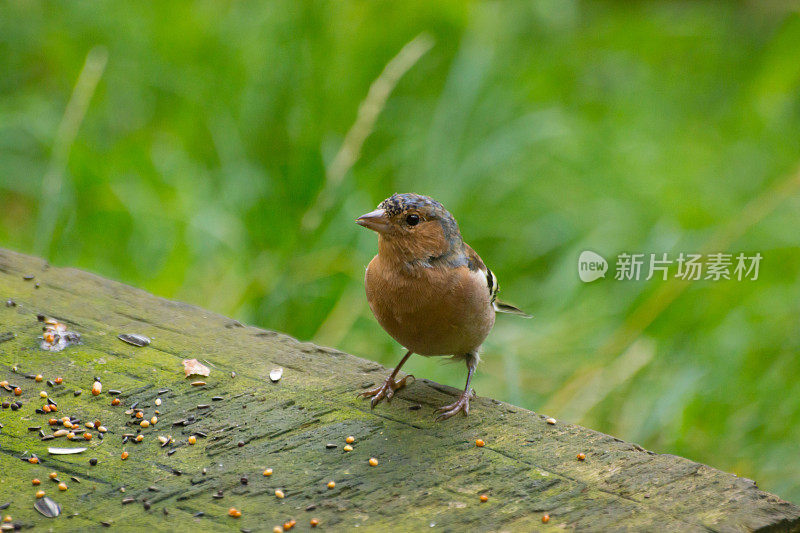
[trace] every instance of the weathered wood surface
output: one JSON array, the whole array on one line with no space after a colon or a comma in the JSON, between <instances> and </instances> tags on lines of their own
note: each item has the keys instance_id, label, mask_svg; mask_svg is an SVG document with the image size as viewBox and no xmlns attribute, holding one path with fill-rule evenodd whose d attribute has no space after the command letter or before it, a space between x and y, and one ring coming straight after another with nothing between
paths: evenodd
<instances>
[{"instance_id":1,"label":"weathered wood surface","mask_svg":"<svg viewBox=\"0 0 800 533\"><path fill-rule=\"evenodd\" d=\"M22 388L20 410L0 409L0 504L11 503L3 512L17 525L76 531L102 527L103 521L118 529L181 531L195 529L267 530L295 518L298 530L307 530L313 517L327 530L360 530L524 531L546 529L663 531L800 531L800 508L756 488L752 482L679 457L655 454L609 436L569 424L548 425L542 415L487 398L474 400L470 416L434 423L433 409L451 401L456 391L421 378L373 411L354 393L386 376L386 369L373 362L237 322L191 306L160 299L139 290L77 270L47 267L41 260L0 249L0 339L13 337L0 343L0 378ZM60 407L57 416L74 415L85 421L99 419L109 430L100 441L95 430L86 452L76 455L48 456L47 445L76 446L63 438L43 442L29 427L41 426L49 434L48 415L33 412L43 404L38 392L45 389ZM57 319L82 335L83 344L55 353L42 351L40 313ZM33 478L42 479L41 489L63 506L63 515L49 520L35 512ZM205 387L194 387L184 378L181 360L196 357L213 368ZM156 426L141 430L125 411L135 401L150 416L160 410ZM143 334L153 338L151 346L137 349L116 339L123 331ZM54 388L25 377L30 373L65 380ZM47 475L53 470L70 487L61 493ZM95 375L103 381L104 393L95 397L89 393ZM122 442L122 433L138 433L145 435L143 443ZM282 380L273 384L267 376L274 367L284 368ZM120 389L122 405L112 407L108 389ZM37 465L19 459L31 451L43 460ZM161 448L158 436L173 435L175 444ZM353 452L342 451L348 434L356 438ZM208 435L190 446L186 440L195 431ZM228 517L230 506L242 510L242 518ZM0 399L13 401L16 397L0 388ZM275 497L277 487L286 491L284 500ZM368 466L370 456L379 459L379 466ZM172 425L193 415L189 425ZM475 447L476 437L486 441L486 447ZM268 466L275 472L268 478L261 473ZM489 502L480 503L479 494L488 494Z\"/></svg>"}]
</instances>

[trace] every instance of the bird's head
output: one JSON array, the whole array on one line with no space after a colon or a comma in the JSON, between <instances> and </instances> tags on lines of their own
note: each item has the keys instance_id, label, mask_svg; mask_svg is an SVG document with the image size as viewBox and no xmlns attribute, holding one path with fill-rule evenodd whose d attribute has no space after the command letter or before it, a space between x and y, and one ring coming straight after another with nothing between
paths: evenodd
<instances>
[{"instance_id":1,"label":"bird's head","mask_svg":"<svg viewBox=\"0 0 800 533\"><path fill-rule=\"evenodd\" d=\"M415 261L424 261L440 257L461 249L463 244L457 223L450 213L437 201L429 197L411 193L393 195L380 203L376 209L357 218L355 222L379 234L379 253L393 256L406 262Z\"/></svg>"}]
</instances>

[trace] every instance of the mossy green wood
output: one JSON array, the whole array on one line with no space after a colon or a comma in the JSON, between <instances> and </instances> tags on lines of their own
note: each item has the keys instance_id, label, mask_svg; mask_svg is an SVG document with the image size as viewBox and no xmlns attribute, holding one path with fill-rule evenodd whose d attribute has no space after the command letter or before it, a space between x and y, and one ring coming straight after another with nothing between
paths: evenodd
<instances>
[{"instance_id":1,"label":"mossy green wood","mask_svg":"<svg viewBox=\"0 0 800 533\"><path fill-rule=\"evenodd\" d=\"M0 377L22 387L21 410L0 410L0 502L16 524L66 530L101 528L101 521L118 528L182 531L203 528L268 530L293 518L304 531L314 517L328 530L419 530L423 528L448 531L559 529L682 531L799 531L800 508L759 490L752 482L679 457L655 454L613 437L561 422L549 426L542 415L487 398L473 400L470 416L434 423L433 408L451 402L456 391L421 378L400 392L393 402L372 409L354 393L385 378L386 369L370 361L252 327L192 306L160 299L142 291L77 270L49 267L41 260L0 249L0 298L16 302L15 306L0 305L0 332L14 335L0 344ZM46 389L59 405L58 416L75 415L85 421L99 419L109 430L102 441L95 435L83 454L51 456L46 446L77 446L61 438L44 442L29 427L42 426L46 432L48 415L33 412L43 404L38 391ZM82 335L83 344L55 353L42 351L40 313L59 320ZM159 409L159 423L141 431L145 441L122 443L122 435L139 429L125 410L135 401L150 416ZM41 489L64 507L62 515L51 520L35 512L33 478L42 479ZM212 368L205 387L193 387L180 362L196 357ZM140 349L116 339L123 332L151 336L152 345ZM24 377L31 372L65 380L54 387ZM52 470L70 487L62 493L47 477ZM104 392L96 397L89 393L95 375L103 381ZM267 375L276 367L284 368L282 380L273 384ZM112 406L108 389L120 389L121 406ZM39 466L20 460L29 451L43 459ZM356 438L353 452L342 451L348 434ZM173 436L175 444L162 447L156 436ZM187 437L196 432L207 435L189 446ZM230 506L242 510L242 518L228 517ZM172 425L192 415L196 418L189 425ZM274 495L279 487L287 494L283 500ZM475 438L484 439L486 447L476 448ZM368 465L370 456L379 459L378 467ZM261 475L266 467L274 469L271 477ZM3 401L14 397L0 388Z\"/></svg>"}]
</instances>

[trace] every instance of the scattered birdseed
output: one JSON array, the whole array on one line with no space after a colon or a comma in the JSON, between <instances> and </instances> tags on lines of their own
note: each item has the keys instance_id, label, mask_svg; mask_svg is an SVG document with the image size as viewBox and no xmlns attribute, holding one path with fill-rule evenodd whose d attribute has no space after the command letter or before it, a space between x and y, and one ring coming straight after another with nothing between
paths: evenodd
<instances>
[{"instance_id":1,"label":"scattered birdseed","mask_svg":"<svg viewBox=\"0 0 800 533\"><path fill-rule=\"evenodd\" d=\"M348 436L345 440L347 444L352 444L355 440L356 439L352 436Z\"/></svg>"},{"instance_id":2,"label":"scattered birdseed","mask_svg":"<svg viewBox=\"0 0 800 533\"><path fill-rule=\"evenodd\" d=\"M202 386L206 385L206 382L202 381L195 381L190 384L193 386Z\"/></svg>"},{"instance_id":3,"label":"scattered birdseed","mask_svg":"<svg viewBox=\"0 0 800 533\"><path fill-rule=\"evenodd\" d=\"M115 398L111 401L111 405L114 406L116 406L120 404L121 402L119 398Z\"/></svg>"},{"instance_id":4,"label":"scattered birdseed","mask_svg":"<svg viewBox=\"0 0 800 533\"><path fill-rule=\"evenodd\" d=\"M310 519L310 523L311 527L317 527L319 524L319 520L315 518Z\"/></svg>"},{"instance_id":5,"label":"scattered birdseed","mask_svg":"<svg viewBox=\"0 0 800 533\"><path fill-rule=\"evenodd\" d=\"M59 475L55 472L52 472L47 476L51 479L56 479L58 476Z\"/></svg>"},{"instance_id":6,"label":"scattered birdseed","mask_svg":"<svg viewBox=\"0 0 800 533\"><path fill-rule=\"evenodd\" d=\"M271 476L273 472L273 470L272 468L268 468L263 471L263 476Z\"/></svg>"},{"instance_id":7,"label":"scattered birdseed","mask_svg":"<svg viewBox=\"0 0 800 533\"><path fill-rule=\"evenodd\" d=\"M475 442L475 443L477 447L481 447L485 446L485 442L481 439L477 439Z\"/></svg>"},{"instance_id":8,"label":"scattered birdseed","mask_svg":"<svg viewBox=\"0 0 800 533\"><path fill-rule=\"evenodd\" d=\"M34 378L36 382L40 382L43 381L43 376L39 374L34 377Z\"/></svg>"},{"instance_id":9,"label":"scattered birdseed","mask_svg":"<svg viewBox=\"0 0 800 533\"><path fill-rule=\"evenodd\" d=\"M378 461L377 459L373 457L374 458L370 458L369 461L370 466L376 466L378 465Z\"/></svg>"},{"instance_id":10,"label":"scattered birdseed","mask_svg":"<svg viewBox=\"0 0 800 533\"><path fill-rule=\"evenodd\" d=\"M150 423L153 425L154 425L158 422L158 418L155 416L154 416L150 419Z\"/></svg>"},{"instance_id":11,"label":"scattered birdseed","mask_svg":"<svg viewBox=\"0 0 800 533\"><path fill-rule=\"evenodd\" d=\"M239 447L243 447L245 444L245 442L240 440L240 442L239 440L237 444L238 446Z\"/></svg>"},{"instance_id":12,"label":"scattered birdseed","mask_svg":"<svg viewBox=\"0 0 800 533\"><path fill-rule=\"evenodd\" d=\"M63 378L61 377L56 377L54 381L57 385L61 384L63 382Z\"/></svg>"},{"instance_id":13,"label":"scattered birdseed","mask_svg":"<svg viewBox=\"0 0 800 533\"><path fill-rule=\"evenodd\" d=\"M37 478L33 478L35 479L32 479L32 483L35 487L36 486L40 485L41 481Z\"/></svg>"},{"instance_id":14,"label":"scattered birdseed","mask_svg":"<svg viewBox=\"0 0 800 533\"><path fill-rule=\"evenodd\" d=\"M135 502L135 498L129 497L127 497L122 500L122 504L124 505L129 504Z\"/></svg>"},{"instance_id":15,"label":"scattered birdseed","mask_svg":"<svg viewBox=\"0 0 800 533\"><path fill-rule=\"evenodd\" d=\"M584 461L586 459L586 455L583 453L578 453L577 455L577 459L580 461Z\"/></svg>"},{"instance_id":16,"label":"scattered birdseed","mask_svg":"<svg viewBox=\"0 0 800 533\"><path fill-rule=\"evenodd\" d=\"M327 449L334 449L338 447L338 445L333 443L327 443L326 446Z\"/></svg>"},{"instance_id":17,"label":"scattered birdseed","mask_svg":"<svg viewBox=\"0 0 800 533\"><path fill-rule=\"evenodd\" d=\"M487 502L489 498L488 499L488 495L484 494L481 494L479 498L481 502Z\"/></svg>"},{"instance_id":18,"label":"scattered birdseed","mask_svg":"<svg viewBox=\"0 0 800 533\"><path fill-rule=\"evenodd\" d=\"M58 484L58 489L61 491L66 491L68 488L66 484L62 482Z\"/></svg>"},{"instance_id":19,"label":"scattered birdseed","mask_svg":"<svg viewBox=\"0 0 800 533\"><path fill-rule=\"evenodd\" d=\"M546 419L545 422L550 425L555 425L557 422L558 421L554 418L550 417Z\"/></svg>"},{"instance_id":20,"label":"scattered birdseed","mask_svg":"<svg viewBox=\"0 0 800 533\"><path fill-rule=\"evenodd\" d=\"M269 376L272 382L276 382L280 380L282 376L283 372L283 368L278 367L270 371L270 372Z\"/></svg>"},{"instance_id":21,"label":"scattered birdseed","mask_svg":"<svg viewBox=\"0 0 800 533\"><path fill-rule=\"evenodd\" d=\"M150 426L150 422L146 420L142 420L139 425L143 428L147 428Z\"/></svg>"},{"instance_id":22,"label":"scattered birdseed","mask_svg":"<svg viewBox=\"0 0 800 533\"><path fill-rule=\"evenodd\" d=\"M328 489L332 489L335 488L336 484L333 480L332 480L327 483L327 487Z\"/></svg>"},{"instance_id":23,"label":"scattered birdseed","mask_svg":"<svg viewBox=\"0 0 800 533\"><path fill-rule=\"evenodd\" d=\"M283 533L284 531L284 529L280 526L274 526L273 531L273 533Z\"/></svg>"},{"instance_id":24,"label":"scattered birdseed","mask_svg":"<svg viewBox=\"0 0 800 533\"><path fill-rule=\"evenodd\" d=\"M42 498L45 496L45 492L41 490L40 490L35 493L36 498Z\"/></svg>"},{"instance_id":25,"label":"scattered birdseed","mask_svg":"<svg viewBox=\"0 0 800 533\"><path fill-rule=\"evenodd\" d=\"M236 518L238 518L242 516L242 512L239 510L235 508L230 508L228 512L229 516Z\"/></svg>"},{"instance_id":26,"label":"scattered birdseed","mask_svg":"<svg viewBox=\"0 0 800 533\"><path fill-rule=\"evenodd\" d=\"M353 450L353 448L352 446L348 444L349 445L345 445L343 448L344 451L349 452Z\"/></svg>"},{"instance_id":27,"label":"scattered birdseed","mask_svg":"<svg viewBox=\"0 0 800 533\"><path fill-rule=\"evenodd\" d=\"M37 464L40 462L38 457L34 456L28 458L28 462L31 464Z\"/></svg>"},{"instance_id":28,"label":"scattered birdseed","mask_svg":"<svg viewBox=\"0 0 800 533\"><path fill-rule=\"evenodd\" d=\"M100 381L95 381L93 384L91 391L94 396L98 396L102 391L102 385Z\"/></svg>"},{"instance_id":29,"label":"scattered birdseed","mask_svg":"<svg viewBox=\"0 0 800 533\"><path fill-rule=\"evenodd\" d=\"M99 461L95 458L91 458L89 461L89 464L92 466L96 466L98 462Z\"/></svg>"},{"instance_id":30,"label":"scattered birdseed","mask_svg":"<svg viewBox=\"0 0 800 533\"><path fill-rule=\"evenodd\" d=\"M196 437L193 435L188 438L188 442L190 445L194 445L196 442Z\"/></svg>"},{"instance_id":31,"label":"scattered birdseed","mask_svg":"<svg viewBox=\"0 0 800 533\"><path fill-rule=\"evenodd\" d=\"M73 395L76 397L81 395L82 391L83 390L78 389L73 391Z\"/></svg>"},{"instance_id":32,"label":"scattered birdseed","mask_svg":"<svg viewBox=\"0 0 800 533\"><path fill-rule=\"evenodd\" d=\"M544 514L541 519L542 522L544 523L548 523L550 519L550 518L549 514Z\"/></svg>"},{"instance_id":33,"label":"scattered birdseed","mask_svg":"<svg viewBox=\"0 0 800 533\"><path fill-rule=\"evenodd\" d=\"M142 442L144 437L140 434L141 435L137 435L134 440L137 442Z\"/></svg>"},{"instance_id":34,"label":"scattered birdseed","mask_svg":"<svg viewBox=\"0 0 800 533\"><path fill-rule=\"evenodd\" d=\"M282 499L285 497L285 493L280 489L276 489L275 492L275 496L280 499Z\"/></svg>"},{"instance_id":35,"label":"scattered birdseed","mask_svg":"<svg viewBox=\"0 0 800 533\"><path fill-rule=\"evenodd\" d=\"M156 406L160 406L162 404L162 400L160 398L156 398L154 403L155 403Z\"/></svg>"},{"instance_id":36,"label":"scattered birdseed","mask_svg":"<svg viewBox=\"0 0 800 533\"><path fill-rule=\"evenodd\" d=\"M121 459L124 460L128 458L129 457L129 453L127 451L123 451L121 455Z\"/></svg>"}]
</instances>

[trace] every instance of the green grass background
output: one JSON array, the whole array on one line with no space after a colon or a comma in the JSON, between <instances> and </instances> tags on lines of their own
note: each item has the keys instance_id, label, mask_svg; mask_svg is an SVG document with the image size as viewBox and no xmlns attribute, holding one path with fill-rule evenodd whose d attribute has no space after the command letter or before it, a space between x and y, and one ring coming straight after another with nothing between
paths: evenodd
<instances>
[{"instance_id":1,"label":"green grass background","mask_svg":"<svg viewBox=\"0 0 800 533\"><path fill-rule=\"evenodd\" d=\"M124 281L157 293L392 365L403 353L373 320L363 296L363 269L376 250L376 237L352 221L394 191L426 193L442 201L458 219L463 235L499 277L504 298L536 315L532 321L502 316L487 342L474 386L479 395L489 395L640 443L659 452L679 454L757 480L762 487L800 504L800 283L798 168L800 153L800 17L790 2L577 2L561 0L525 2L50 2L10 1L0 6L0 245ZM697 252L760 252L764 258L757 282L703 281L684 287L661 281L578 281L577 255L588 248L613 259L619 252ZM394 87L350 172L326 189L326 175L373 81L401 47L423 31L436 43ZM108 58L84 114L64 116L71 94L91 50L90 58ZM407 371L461 387L465 369L416 356ZM320 221L318 227L302 227L304 216Z\"/></svg>"}]
</instances>

